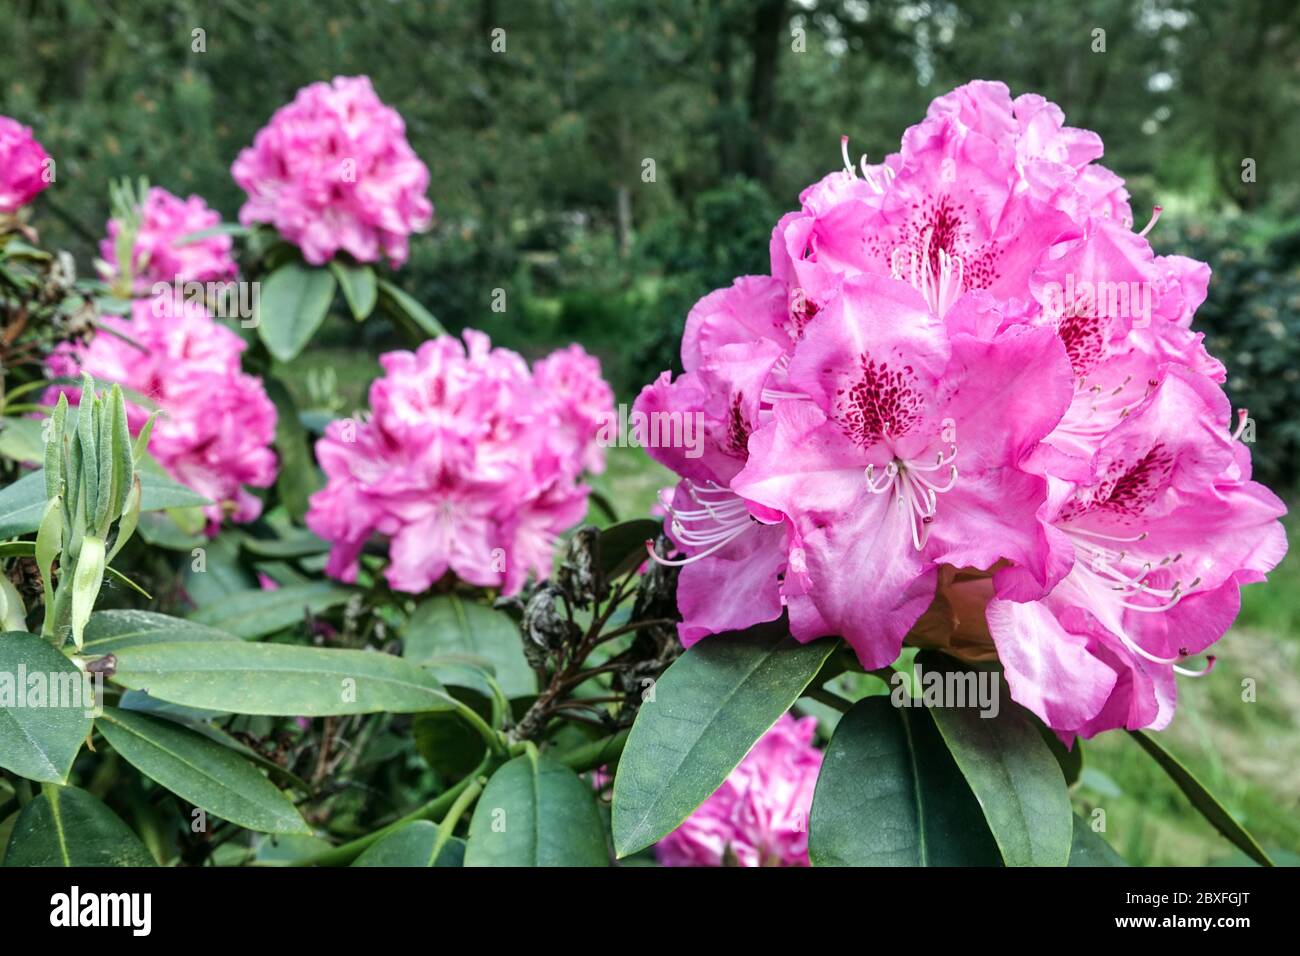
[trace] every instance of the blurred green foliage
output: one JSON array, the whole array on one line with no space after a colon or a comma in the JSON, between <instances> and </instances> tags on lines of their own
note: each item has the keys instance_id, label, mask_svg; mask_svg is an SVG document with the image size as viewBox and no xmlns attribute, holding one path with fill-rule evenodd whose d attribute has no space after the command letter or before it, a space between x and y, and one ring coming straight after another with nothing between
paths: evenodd
<instances>
[{"instance_id":1,"label":"blurred green foliage","mask_svg":"<svg viewBox=\"0 0 1300 956\"><path fill-rule=\"evenodd\" d=\"M14 0L0 38L0 111L32 126L58 163L58 183L37 202L46 240L88 256L103 230L110 178L142 175L176 193L197 192L232 220L243 197L229 176L229 165L276 108L308 82L364 72L407 122L409 139L430 168L439 222L433 235L416 242L400 280L451 328L480 327L505 344L533 354L575 338L600 355L621 396L627 399L675 359L675 341L690 306L700 295L767 264L767 232L804 186L839 165L839 136L876 159L892 148L933 96L974 77L1003 79L1015 93L1037 91L1060 103L1071 124L1096 129L1107 143L1106 162L1128 179L1138 211L1158 200L1205 233L1194 252L1229 270L1236 234L1210 227L1228 209L1264 230L1300 210L1294 157L1300 149L1300 126L1290 120L1300 96L1300 6L1283 0L1147 0L1053 4L832 0L236 0L213 5L184 0ZM1280 286L1256 296L1244 275L1230 281L1234 303L1207 320L1233 351L1256 355L1238 375L1265 374L1269 332L1243 334L1254 307L1289 309ZM1300 394L1283 373L1263 385L1234 384L1259 421L1265 465L1277 474L1296 446L1263 447L1283 433L1277 411ZM328 326L335 345L379 349L398 345L372 323L359 330L342 321ZM1295 244L1245 254L1268 277L1283 276L1296 261Z\"/></svg>"},{"instance_id":2,"label":"blurred green foliage","mask_svg":"<svg viewBox=\"0 0 1300 956\"><path fill-rule=\"evenodd\" d=\"M1227 390L1235 408L1246 408L1255 427L1251 448L1255 477L1274 487L1294 487L1300 468L1300 313L1300 220L1282 224L1257 214L1187 224L1157 239L1162 251L1179 253L1207 261L1213 270L1207 300L1197 312L1195 327L1205 332L1207 348L1228 367Z\"/></svg>"}]
</instances>

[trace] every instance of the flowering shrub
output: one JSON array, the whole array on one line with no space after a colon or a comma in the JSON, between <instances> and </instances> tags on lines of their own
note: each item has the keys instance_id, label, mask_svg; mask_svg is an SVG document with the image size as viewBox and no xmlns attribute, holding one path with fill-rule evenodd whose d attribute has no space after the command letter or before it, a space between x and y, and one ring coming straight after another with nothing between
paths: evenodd
<instances>
[{"instance_id":1,"label":"flowering shrub","mask_svg":"<svg viewBox=\"0 0 1300 956\"><path fill-rule=\"evenodd\" d=\"M214 321L199 304L185 301L168 294L134 301L129 317L103 316L100 331L84 344L64 344L47 360L51 375L71 378L83 371L119 385L157 406L160 412L148 446L150 452L177 481L211 499L204 509L209 534L215 534L224 514L236 521L249 521L261 514L262 502L247 489L268 487L276 478L276 455L270 446L275 436L276 412L259 379L241 371L240 358L247 345L236 333ZM143 406L127 402L127 419L131 434L138 434L150 414ZM45 397L48 402L64 391L76 402L80 390L59 385Z\"/></svg>"},{"instance_id":2,"label":"flowering shrub","mask_svg":"<svg viewBox=\"0 0 1300 956\"><path fill-rule=\"evenodd\" d=\"M1065 126L1059 108L1035 95L1012 99L1002 84L975 82L939 98L882 163L834 172L802 193L802 210L783 217L772 235L772 276L745 277L696 304L682 340L683 376L658 379L637 400L646 414L701 416L709 447L695 462L672 448L651 451L683 478L669 503L671 537L685 556L679 587L682 643L786 615L800 641L839 633L868 670L888 666L933 600L942 569L991 570L985 618L1013 696L1067 740L1116 727L1160 729L1174 713L1174 676L1224 632L1237 611L1239 585L1261 579L1285 554L1281 501L1250 479L1249 449L1234 439L1222 368L1187 326L1205 294L1208 268L1190 259L1154 256L1142 232L1134 233L1121 179L1095 162L1102 152L1097 135Z\"/></svg>"},{"instance_id":3,"label":"flowering shrub","mask_svg":"<svg viewBox=\"0 0 1300 956\"><path fill-rule=\"evenodd\" d=\"M315 83L301 89L291 104L281 107L232 165L232 177L249 195L239 214L242 224L269 223L284 237L300 247L307 262L320 266L342 250L360 262L374 262L385 256L397 267L407 259L409 234L425 231L431 224L433 209L425 195L429 182L428 169L409 146L401 116L378 99L367 77L338 77L329 83Z\"/></svg>"},{"instance_id":4,"label":"flowering shrub","mask_svg":"<svg viewBox=\"0 0 1300 956\"><path fill-rule=\"evenodd\" d=\"M9 117L0 116L0 213L12 214L51 184L47 176L48 155L33 135L31 130Z\"/></svg>"},{"instance_id":5,"label":"flowering shrub","mask_svg":"<svg viewBox=\"0 0 1300 956\"><path fill-rule=\"evenodd\" d=\"M100 244L100 253L110 278L119 271L119 244L123 244L122 255L140 290L145 292L155 283L219 281L233 279L238 271L232 253L233 241L229 235L214 234L183 242L188 237L220 225L222 219L199 195L183 200L158 187L149 189L140 208L133 211L133 221L125 223L119 218L110 219L107 225L107 236Z\"/></svg>"},{"instance_id":6,"label":"flowering shrub","mask_svg":"<svg viewBox=\"0 0 1300 956\"><path fill-rule=\"evenodd\" d=\"M577 523L585 513L588 489L577 480L585 467L599 467L602 458L594 440L601 413L611 411L612 394L599 375L599 364L576 346L540 361L533 373L519 354L491 346L486 336L469 329L461 342L446 336L424 343L417 352L393 352L380 357L386 375L370 387L371 415L365 422L335 421L316 448L328 485L313 497L306 524L332 544L327 573L346 581L356 581L360 551L374 532L390 538L389 584L395 589L419 594L452 570L461 580L515 594L531 572L542 578L549 574L556 535Z\"/></svg>"},{"instance_id":7,"label":"flowering shrub","mask_svg":"<svg viewBox=\"0 0 1300 956\"><path fill-rule=\"evenodd\" d=\"M116 188L100 281L77 279L71 255L45 249L25 216L0 218L0 347L4 360L0 509L0 852L4 863L602 866L632 856L669 865L1113 865L1118 857L1071 809L1081 739L1124 727L1216 829L1258 863L1272 861L1242 825L1149 733L1173 719L1176 681L1233 621L1240 585L1261 579L1285 553L1281 502L1251 478L1251 455L1221 389L1226 370L1189 328L1209 278L1203 263L1153 254L1093 133L1068 127L1053 103L978 81L937 99L892 155L823 177L771 233L769 275L745 275L696 303L684 323L681 376L662 375L639 394L631 421L618 422L599 361L575 344L530 363L471 329L457 337L371 263L406 259L408 237L430 223L426 168L406 143L402 121L360 77L312 85L278 112L232 169L250 197L233 226L198 199ZM387 317L413 346L382 355L366 413L330 421L299 411L285 375L328 318L352 327ZM616 431L678 474L657 518L616 519L617 505L587 487ZM43 153L24 128L0 123L0 194L10 208L31 197ZM86 696L14 700L18 672ZM599 769L610 798L608 815L582 774ZM196 296L150 288L177 279L200 284ZM590 498L612 523L580 526ZM202 286L237 278L233 299Z\"/></svg>"}]
</instances>

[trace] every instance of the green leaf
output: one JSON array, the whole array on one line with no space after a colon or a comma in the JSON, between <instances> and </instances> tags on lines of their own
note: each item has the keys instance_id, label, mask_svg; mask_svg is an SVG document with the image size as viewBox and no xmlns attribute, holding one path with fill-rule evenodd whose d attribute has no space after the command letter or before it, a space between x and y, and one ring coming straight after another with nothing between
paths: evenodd
<instances>
[{"instance_id":1,"label":"green leaf","mask_svg":"<svg viewBox=\"0 0 1300 956\"><path fill-rule=\"evenodd\" d=\"M254 589L230 596L229 600L200 609L191 615L191 620L248 640L262 637L303 621L307 610L315 614L346 603L357 591L325 581L317 581L299 585L293 585L271 590Z\"/></svg>"},{"instance_id":2,"label":"green leaf","mask_svg":"<svg viewBox=\"0 0 1300 956\"><path fill-rule=\"evenodd\" d=\"M22 597L7 576L0 570L0 630L7 632L26 632L26 610Z\"/></svg>"},{"instance_id":3,"label":"green leaf","mask_svg":"<svg viewBox=\"0 0 1300 956\"><path fill-rule=\"evenodd\" d=\"M261 866L280 866L295 865L333 849L333 845L328 841L318 837L295 834L275 834L262 837L257 843L254 854L255 864Z\"/></svg>"},{"instance_id":4,"label":"green leaf","mask_svg":"<svg viewBox=\"0 0 1300 956\"><path fill-rule=\"evenodd\" d=\"M84 699L89 690L88 683L73 663L44 639L28 633L10 632L0 634L0 767L32 780L56 783L66 782L74 760L90 730L93 701ZM36 689L44 690L39 701L32 696ZM50 706L55 699L62 706Z\"/></svg>"},{"instance_id":5,"label":"green leaf","mask_svg":"<svg viewBox=\"0 0 1300 956\"><path fill-rule=\"evenodd\" d=\"M428 338L435 338L448 333L438 320L427 309L411 296L395 285L383 279L378 279L378 286L386 311L401 324L411 327Z\"/></svg>"},{"instance_id":6,"label":"green leaf","mask_svg":"<svg viewBox=\"0 0 1300 956\"><path fill-rule=\"evenodd\" d=\"M335 259L330 261L329 268L337 280L347 303L356 320L361 321L367 318L373 310L376 303L378 292L376 274L370 266L346 264Z\"/></svg>"},{"instance_id":7,"label":"green leaf","mask_svg":"<svg viewBox=\"0 0 1300 956\"><path fill-rule=\"evenodd\" d=\"M248 227L235 223L220 223L220 224L193 232L172 241L171 246L176 247L182 247L215 236L232 236L245 237L251 234L252 230Z\"/></svg>"},{"instance_id":8,"label":"green leaf","mask_svg":"<svg viewBox=\"0 0 1300 956\"><path fill-rule=\"evenodd\" d=\"M472 772L482 760L486 745L481 735L454 712L442 711L415 715L412 727L412 734L417 750L427 763L444 780L457 780ZM478 694L469 694L467 703L488 723L491 719L491 708Z\"/></svg>"},{"instance_id":9,"label":"green leaf","mask_svg":"<svg viewBox=\"0 0 1300 956\"><path fill-rule=\"evenodd\" d=\"M66 493L64 467L66 420L68 412L68 402L66 393L61 392L50 417L50 430L44 456L46 499L53 499Z\"/></svg>"},{"instance_id":10,"label":"green leaf","mask_svg":"<svg viewBox=\"0 0 1300 956\"><path fill-rule=\"evenodd\" d=\"M1068 787L1072 787L1080 778L1084 768L1083 740L1076 737L1071 748L1067 748L1054 731L1047 727L1037 716L1027 712L1027 716L1033 723L1056 760Z\"/></svg>"},{"instance_id":11,"label":"green leaf","mask_svg":"<svg viewBox=\"0 0 1300 956\"><path fill-rule=\"evenodd\" d=\"M927 866L998 865L1000 857L979 805L948 750L927 709L895 707L889 697L875 696L858 701L841 719L828 746L815 791L809 826L809 856L815 866Z\"/></svg>"},{"instance_id":12,"label":"green leaf","mask_svg":"<svg viewBox=\"0 0 1300 956\"><path fill-rule=\"evenodd\" d=\"M291 528L284 536L275 538L254 538L247 535L240 540L243 549L258 558L278 560L290 560L324 553L330 549L330 543L306 529Z\"/></svg>"},{"instance_id":13,"label":"green leaf","mask_svg":"<svg viewBox=\"0 0 1300 956\"><path fill-rule=\"evenodd\" d=\"M610 526L601 531L599 537L599 551L602 570L607 580L614 580L637 567L649 558L644 544L649 540L653 540L662 532L662 522L650 519L635 519Z\"/></svg>"},{"instance_id":14,"label":"green leaf","mask_svg":"<svg viewBox=\"0 0 1300 956\"><path fill-rule=\"evenodd\" d=\"M273 833L312 833L311 829L299 814L291 800L246 760L214 741L172 723L127 710L106 708L96 722L97 729L118 754L132 766L194 806L250 830Z\"/></svg>"},{"instance_id":15,"label":"green leaf","mask_svg":"<svg viewBox=\"0 0 1300 956\"><path fill-rule=\"evenodd\" d=\"M276 489L282 503L292 519L301 522L309 506L309 498L321 485L308 434L300 419L298 407L289 389L276 376L264 376L263 380L268 396L276 406L277 414L275 445L279 458L279 469L276 481Z\"/></svg>"},{"instance_id":16,"label":"green leaf","mask_svg":"<svg viewBox=\"0 0 1300 956\"><path fill-rule=\"evenodd\" d=\"M147 691L153 697L189 706L234 713L285 716L320 716L382 712L406 713L445 709L452 706L442 684L424 669L394 656L376 652L270 644L199 642L138 645L119 649L113 681L122 686Z\"/></svg>"},{"instance_id":17,"label":"green leaf","mask_svg":"<svg viewBox=\"0 0 1300 956\"><path fill-rule=\"evenodd\" d=\"M1274 866L1273 861L1246 829L1238 823L1214 795L1170 752L1149 733L1140 730L1128 732L1162 768L1199 812L1230 842L1261 866Z\"/></svg>"},{"instance_id":18,"label":"green leaf","mask_svg":"<svg viewBox=\"0 0 1300 956\"><path fill-rule=\"evenodd\" d=\"M71 787L48 787L24 807L15 823L4 861L6 867L35 866L88 867L157 866L155 861L132 830L99 800L83 790Z\"/></svg>"},{"instance_id":19,"label":"green leaf","mask_svg":"<svg viewBox=\"0 0 1300 956\"><path fill-rule=\"evenodd\" d=\"M1117 867L1128 866L1127 862L1114 850L1106 840L1093 830L1085 820L1075 815L1073 822L1073 832L1068 866L1073 867Z\"/></svg>"},{"instance_id":20,"label":"green leaf","mask_svg":"<svg viewBox=\"0 0 1300 956\"><path fill-rule=\"evenodd\" d=\"M288 787L310 794L313 788L294 773L255 750L210 721L223 719L231 715L220 712L189 707L156 699L141 691L127 690L119 697L119 707L132 712L145 714L192 731L239 755L267 771L270 776Z\"/></svg>"},{"instance_id":21,"label":"green leaf","mask_svg":"<svg viewBox=\"0 0 1300 956\"><path fill-rule=\"evenodd\" d=\"M236 535L221 534L199 546L197 555L192 551L190 561L185 563L182 580L185 593L199 610L214 607L230 608L232 597L257 588L257 578L241 559Z\"/></svg>"},{"instance_id":22,"label":"green leaf","mask_svg":"<svg viewBox=\"0 0 1300 956\"><path fill-rule=\"evenodd\" d=\"M173 551L190 552L195 548L207 547L210 539L201 532L196 533L181 524L191 515L197 515L201 520L202 514L194 509L174 509L166 511L149 513L141 515L137 530L143 540L151 545ZM203 521L194 522L202 528Z\"/></svg>"},{"instance_id":23,"label":"green leaf","mask_svg":"<svg viewBox=\"0 0 1300 956\"><path fill-rule=\"evenodd\" d=\"M523 654L523 639L514 621L503 612L474 601L467 601L454 594L434 596L418 605L402 632L404 657L415 662L422 662L449 655L461 655L488 665L505 694L513 699L537 693L536 677Z\"/></svg>"},{"instance_id":24,"label":"green leaf","mask_svg":"<svg viewBox=\"0 0 1300 956\"><path fill-rule=\"evenodd\" d=\"M290 262L279 267L261 282L258 306L258 333L271 355L281 362L288 362L297 356L319 327L327 314L335 291L335 277L326 269L309 267L297 262Z\"/></svg>"},{"instance_id":25,"label":"green leaf","mask_svg":"<svg viewBox=\"0 0 1300 956\"><path fill-rule=\"evenodd\" d=\"M0 866L4 866L4 860L11 835L20 813L20 810L15 810L0 822Z\"/></svg>"},{"instance_id":26,"label":"green leaf","mask_svg":"<svg viewBox=\"0 0 1300 956\"><path fill-rule=\"evenodd\" d=\"M607 866L609 861L605 832L592 787L567 768L552 759L532 750L505 763L491 778L479 799L470 826L464 862L466 866Z\"/></svg>"},{"instance_id":27,"label":"green leaf","mask_svg":"<svg viewBox=\"0 0 1300 956\"><path fill-rule=\"evenodd\" d=\"M784 626L766 625L745 632L714 636L690 648L669 667L653 688L654 698L644 700L633 726L615 778L612 809L615 846L619 858L634 853L668 834L718 788L761 736L792 706L838 645L833 639L800 644L786 634Z\"/></svg>"},{"instance_id":28,"label":"green leaf","mask_svg":"<svg viewBox=\"0 0 1300 956\"><path fill-rule=\"evenodd\" d=\"M452 837L444 844L436 859L432 858L438 835L438 826L431 822L422 820L410 823L385 836L366 849L351 865L363 867L458 867L464 864L465 841Z\"/></svg>"},{"instance_id":29,"label":"green leaf","mask_svg":"<svg viewBox=\"0 0 1300 956\"><path fill-rule=\"evenodd\" d=\"M968 707L932 707L929 712L982 809L1007 866L1065 866L1069 859L1072 828L1072 812L1066 783L1056 759L1025 711L1012 701L1000 673L988 671L980 672L962 667L936 654L922 653L917 660L918 673L941 675L947 682L964 681ZM983 716L975 691L981 679L992 682L998 693L996 716Z\"/></svg>"},{"instance_id":30,"label":"green leaf","mask_svg":"<svg viewBox=\"0 0 1300 956\"><path fill-rule=\"evenodd\" d=\"M34 418L5 417L0 419L0 455L22 463L34 464L44 462L46 447L42 433L44 426L43 420Z\"/></svg>"},{"instance_id":31,"label":"green leaf","mask_svg":"<svg viewBox=\"0 0 1300 956\"><path fill-rule=\"evenodd\" d=\"M45 509L46 497L44 469L29 473L0 491L0 539L36 532ZM142 511L155 511L176 507L199 506L210 504L209 500L167 477L143 470L140 475L142 487Z\"/></svg>"}]
</instances>

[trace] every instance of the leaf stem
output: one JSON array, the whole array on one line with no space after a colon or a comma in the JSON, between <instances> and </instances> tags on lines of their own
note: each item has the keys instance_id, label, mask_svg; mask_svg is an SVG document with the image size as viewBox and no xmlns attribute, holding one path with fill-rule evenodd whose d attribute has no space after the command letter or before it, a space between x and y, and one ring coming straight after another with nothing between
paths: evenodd
<instances>
[{"instance_id":1,"label":"leaf stem","mask_svg":"<svg viewBox=\"0 0 1300 956\"><path fill-rule=\"evenodd\" d=\"M411 822L434 819L448 813L465 790L475 785L480 777L489 775L498 763L496 758L490 756L485 758L469 776L430 801L384 827L347 843L291 864L296 867L317 866L344 866L350 864L363 852L380 839Z\"/></svg>"},{"instance_id":2,"label":"leaf stem","mask_svg":"<svg viewBox=\"0 0 1300 956\"><path fill-rule=\"evenodd\" d=\"M486 783L486 776L471 777L472 782L460 793L439 825L437 834L430 855L430 866L435 864L444 846L451 837L460 818L469 807L473 805L482 792Z\"/></svg>"},{"instance_id":3,"label":"leaf stem","mask_svg":"<svg viewBox=\"0 0 1300 956\"><path fill-rule=\"evenodd\" d=\"M467 705L450 694L444 694L445 699L452 704L455 711L479 733L494 754L505 755L507 751L506 741L503 735L490 726L480 715Z\"/></svg>"},{"instance_id":4,"label":"leaf stem","mask_svg":"<svg viewBox=\"0 0 1300 956\"><path fill-rule=\"evenodd\" d=\"M626 729L604 739L579 746L556 756L557 761L578 773L584 772L617 762L624 748L630 731Z\"/></svg>"}]
</instances>

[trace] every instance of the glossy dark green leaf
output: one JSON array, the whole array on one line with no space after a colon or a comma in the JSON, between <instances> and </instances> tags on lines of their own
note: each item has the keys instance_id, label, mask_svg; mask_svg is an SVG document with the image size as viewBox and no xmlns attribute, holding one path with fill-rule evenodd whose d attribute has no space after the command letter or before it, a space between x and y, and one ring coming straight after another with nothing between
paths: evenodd
<instances>
[{"instance_id":1,"label":"glossy dark green leaf","mask_svg":"<svg viewBox=\"0 0 1300 956\"><path fill-rule=\"evenodd\" d=\"M329 269L312 267L296 262L289 262L277 268L261 282L258 306L258 333L271 355L281 362L287 362L296 357L318 329L327 314L335 291L336 281Z\"/></svg>"},{"instance_id":2,"label":"glossy dark green leaf","mask_svg":"<svg viewBox=\"0 0 1300 956\"><path fill-rule=\"evenodd\" d=\"M1161 767L1198 811L1229 841L1253 860L1263 866L1274 866L1273 861L1246 829L1238 823L1214 795L1180 761L1149 733L1140 730L1128 732Z\"/></svg>"},{"instance_id":3,"label":"glossy dark green leaf","mask_svg":"<svg viewBox=\"0 0 1300 956\"><path fill-rule=\"evenodd\" d=\"M127 609L94 612L86 628L83 653L88 656L112 653L124 647L153 643L169 643L199 641L238 641L234 635L185 619L148 611Z\"/></svg>"},{"instance_id":4,"label":"glossy dark green leaf","mask_svg":"<svg viewBox=\"0 0 1300 956\"><path fill-rule=\"evenodd\" d=\"M381 712L416 712L445 709L452 705L441 683L425 669L399 658L378 652L239 642L154 643L117 650L114 683L133 689L146 690L153 697L184 705L233 713L290 716L319 716Z\"/></svg>"},{"instance_id":5,"label":"glossy dark green leaf","mask_svg":"<svg viewBox=\"0 0 1300 956\"><path fill-rule=\"evenodd\" d=\"M375 272L371 266L347 264L335 258L328 265L334 276L355 319L361 321L368 317L373 310L377 299L378 289Z\"/></svg>"},{"instance_id":6,"label":"glossy dark green leaf","mask_svg":"<svg viewBox=\"0 0 1300 956\"><path fill-rule=\"evenodd\" d=\"M1077 737L1068 749L1057 735L1034 715L1030 714L1030 717L1057 761L1067 785L1072 787L1079 779L1084 767L1083 741Z\"/></svg>"},{"instance_id":7,"label":"glossy dark green leaf","mask_svg":"<svg viewBox=\"0 0 1300 956\"><path fill-rule=\"evenodd\" d=\"M826 751L813 800L809 833L810 858L816 866L928 866L999 865L1001 856L979 805L925 708L894 707L889 697L875 696L858 701L841 719Z\"/></svg>"},{"instance_id":8,"label":"glossy dark green leaf","mask_svg":"<svg viewBox=\"0 0 1300 956\"><path fill-rule=\"evenodd\" d=\"M240 826L260 832L308 834L312 832L290 800L247 760L212 740L177 725L139 713L107 707L96 721L97 729L118 754L132 766L193 805Z\"/></svg>"},{"instance_id":9,"label":"glossy dark green leaf","mask_svg":"<svg viewBox=\"0 0 1300 956\"><path fill-rule=\"evenodd\" d=\"M441 711L415 715L411 731L417 750L427 763L445 780L453 781L463 777L475 769L483 757L486 745L481 735L455 712ZM486 721L490 721L491 713L490 704L477 694L468 694L469 703Z\"/></svg>"},{"instance_id":10,"label":"glossy dark green leaf","mask_svg":"<svg viewBox=\"0 0 1300 956\"><path fill-rule=\"evenodd\" d=\"M191 615L191 620L247 640L259 638L304 621L307 611L315 614L343 604L357 591L326 581L316 581L305 584L282 587L272 590L251 590L230 596L229 601L202 608Z\"/></svg>"},{"instance_id":11,"label":"glossy dark green leaf","mask_svg":"<svg viewBox=\"0 0 1300 956\"><path fill-rule=\"evenodd\" d=\"M662 532L662 523L651 519L635 519L610 526L600 532L599 544L602 569L607 579L615 579L640 565L647 559L646 541L655 539Z\"/></svg>"},{"instance_id":12,"label":"glossy dark green leaf","mask_svg":"<svg viewBox=\"0 0 1300 956\"><path fill-rule=\"evenodd\" d=\"M43 468L25 475L0 491L0 539L37 532L45 507L46 493ZM210 503L208 499L164 476L142 470L140 474L142 491L142 511L154 511L177 507L200 506Z\"/></svg>"},{"instance_id":13,"label":"glossy dark green leaf","mask_svg":"<svg viewBox=\"0 0 1300 956\"><path fill-rule=\"evenodd\" d=\"M1007 866L1064 866L1068 861L1071 842L1072 812L1066 783L1054 755L1025 711L1012 700L998 672L970 670L938 654L922 653L916 662L923 681L935 677L952 686L959 681L966 706L931 707L929 712L980 805ZM997 691L984 711L976 688L982 685Z\"/></svg>"},{"instance_id":14,"label":"glossy dark green leaf","mask_svg":"<svg viewBox=\"0 0 1300 956\"><path fill-rule=\"evenodd\" d=\"M266 771L271 777L287 787L309 794L313 788L296 774L260 753L213 722L231 716L223 712L189 707L154 698L142 691L126 690L120 696L118 706L123 709L145 714L192 731L241 756Z\"/></svg>"},{"instance_id":15,"label":"glossy dark green leaf","mask_svg":"<svg viewBox=\"0 0 1300 956\"><path fill-rule=\"evenodd\" d=\"M513 698L537 693L536 677L523 654L522 636L517 626L504 612L454 594L433 596L419 604L401 633L404 657L415 662L422 662L450 655L459 655L488 665L505 694Z\"/></svg>"},{"instance_id":16,"label":"glossy dark green leaf","mask_svg":"<svg viewBox=\"0 0 1300 956\"><path fill-rule=\"evenodd\" d=\"M86 699L91 693L90 683L67 657L40 636L19 632L0 633L0 767L32 780L57 783L65 783L73 762L90 730L94 700Z\"/></svg>"},{"instance_id":17,"label":"glossy dark green leaf","mask_svg":"<svg viewBox=\"0 0 1300 956\"><path fill-rule=\"evenodd\" d=\"M534 751L512 759L494 773L478 801L471 821L464 862L466 866L605 866L609 864L606 836L592 787L564 765Z\"/></svg>"},{"instance_id":18,"label":"glossy dark green leaf","mask_svg":"<svg viewBox=\"0 0 1300 956\"><path fill-rule=\"evenodd\" d=\"M132 830L105 805L89 793L73 787L49 787L24 807L15 823L4 860L4 866L102 867L153 866L158 865Z\"/></svg>"},{"instance_id":19,"label":"glossy dark green leaf","mask_svg":"<svg viewBox=\"0 0 1300 956\"><path fill-rule=\"evenodd\" d=\"M767 625L741 633L714 636L691 647L668 668L653 688L653 699L644 699L620 761L613 792L613 828L616 851L620 857L635 853L671 832L720 785L762 735L792 706L838 645L831 639L801 645L787 635L783 626Z\"/></svg>"},{"instance_id":20,"label":"glossy dark green leaf","mask_svg":"<svg viewBox=\"0 0 1300 956\"><path fill-rule=\"evenodd\" d=\"M1068 866L1073 867L1117 867L1128 866L1127 862L1118 854L1102 836L1094 831L1086 821L1076 815L1073 821L1073 828L1071 848Z\"/></svg>"},{"instance_id":21,"label":"glossy dark green leaf","mask_svg":"<svg viewBox=\"0 0 1300 956\"><path fill-rule=\"evenodd\" d=\"M360 855L351 865L363 867L458 867L463 865L466 843L458 838L450 837L437 852L437 859L433 858L438 836L438 826L428 821L414 821L394 831L376 842Z\"/></svg>"}]
</instances>

